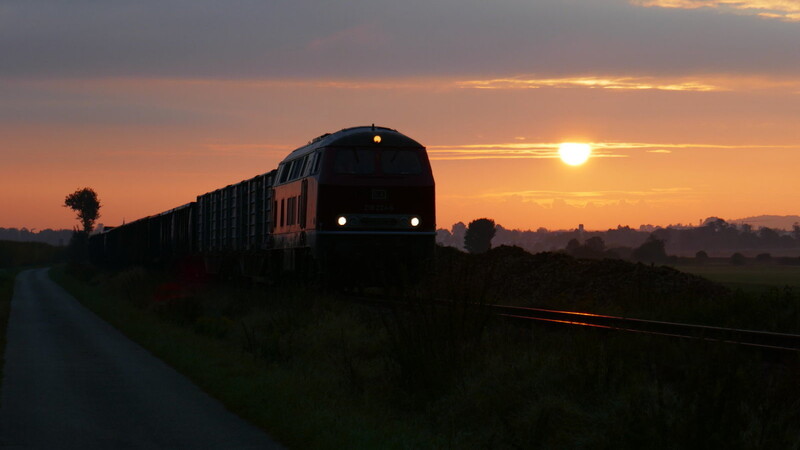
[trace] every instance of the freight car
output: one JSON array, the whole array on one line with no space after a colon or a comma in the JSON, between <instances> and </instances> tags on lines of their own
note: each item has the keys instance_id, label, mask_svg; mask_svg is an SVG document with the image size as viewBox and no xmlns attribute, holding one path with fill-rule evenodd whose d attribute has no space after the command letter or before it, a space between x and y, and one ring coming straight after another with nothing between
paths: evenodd
<instances>
[{"instance_id":1,"label":"freight car","mask_svg":"<svg viewBox=\"0 0 800 450\"><path fill-rule=\"evenodd\" d=\"M253 277L262 277L291 271L312 274L323 273L335 278L387 276L423 270L431 259L435 242L435 184L425 147L393 129L373 126L350 128L320 136L292 152L273 170L243 181L198 196L194 202L97 233L90 237L90 253L95 261L109 265L162 264L190 260L201 261L209 273L234 272Z\"/></svg>"}]
</instances>

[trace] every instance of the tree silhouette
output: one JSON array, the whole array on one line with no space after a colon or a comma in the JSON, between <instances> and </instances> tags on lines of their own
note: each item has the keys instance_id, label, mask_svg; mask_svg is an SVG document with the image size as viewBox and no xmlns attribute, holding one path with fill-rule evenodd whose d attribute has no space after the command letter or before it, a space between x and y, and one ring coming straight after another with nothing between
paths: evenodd
<instances>
[{"instance_id":1,"label":"tree silhouette","mask_svg":"<svg viewBox=\"0 0 800 450\"><path fill-rule=\"evenodd\" d=\"M488 251L491 247L491 241L496 232L494 220L482 218L470 222L467 228L464 238L464 245L466 250L470 253L482 253Z\"/></svg>"},{"instance_id":2,"label":"tree silhouette","mask_svg":"<svg viewBox=\"0 0 800 450\"><path fill-rule=\"evenodd\" d=\"M771 262L772 258L770 253L761 253L756 256L756 260L761 263L767 263Z\"/></svg>"},{"instance_id":3,"label":"tree silhouette","mask_svg":"<svg viewBox=\"0 0 800 450\"><path fill-rule=\"evenodd\" d=\"M84 233L88 234L93 230L95 221L100 217L99 212L101 205L96 193L92 188L88 188L77 189L74 193L67 195L64 202L64 206L76 211L78 219L81 223Z\"/></svg>"},{"instance_id":4,"label":"tree silhouette","mask_svg":"<svg viewBox=\"0 0 800 450\"><path fill-rule=\"evenodd\" d=\"M604 241L601 237L597 236L593 236L588 239L584 242L584 246L589 250L594 253L602 254L606 250Z\"/></svg>"},{"instance_id":5,"label":"tree silhouette","mask_svg":"<svg viewBox=\"0 0 800 450\"><path fill-rule=\"evenodd\" d=\"M580 242L576 239L574 238L569 240L565 248L567 252L567 253L572 254L580 248L581 246Z\"/></svg>"},{"instance_id":6,"label":"tree silhouette","mask_svg":"<svg viewBox=\"0 0 800 450\"><path fill-rule=\"evenodd\" d=\"M744 265L746 262L746 258L742 253L736 252L731 257L731 263L734 265Z\"/></svg>"},{"instance_id":7,"label":"tree silhouette","mask_svg":"<svg viewBox=\"0 0 800 450\"><path fill-rule=\"evenodd\" d=\"M655 235L651 234L647 241L633 251L632 257L638 261L651 262L664 262L667 258L665 247L665 241L656 237Z\"/></svg>"}]
</instances>

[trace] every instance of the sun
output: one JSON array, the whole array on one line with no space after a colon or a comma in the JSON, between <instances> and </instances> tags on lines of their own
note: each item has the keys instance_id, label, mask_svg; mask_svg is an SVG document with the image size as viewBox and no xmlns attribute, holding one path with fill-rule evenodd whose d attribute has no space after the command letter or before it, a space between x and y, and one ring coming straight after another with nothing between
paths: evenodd
<instances>
[{"instance_id":1,"label":"sun","mask_svg":"<svg viewBox=\"0 0 800 450\"><path fill-rule=\"evenodd\" d=\"M567 164L573 166L577 166L586 162L591 154L591 147L589 144L581 143L561 143L559 146L559 155L562 161Z\"/></svg>"}]
</instances>

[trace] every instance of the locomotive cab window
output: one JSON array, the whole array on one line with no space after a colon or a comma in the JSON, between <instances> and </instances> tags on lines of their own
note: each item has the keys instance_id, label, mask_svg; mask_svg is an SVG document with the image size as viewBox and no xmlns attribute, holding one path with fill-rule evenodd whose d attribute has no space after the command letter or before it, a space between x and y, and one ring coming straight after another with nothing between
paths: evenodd
<instances>
[{"instance_id":1,"label":"locomotive cab window","mask_svg":"<svg viewBox=\"0 0 800 450\"><path fill-rule=\"evenodd\" d=\"M289 162L282 165L281 168L279 180L279 183L283 183L283 182L287 181L291 168L293 162Z\"/></svg>"},{"instance_id":2,"label":"locomotive cab window","mask_svg":"<svg viewBox=\"0 0 800 450\"><path fill-rule=\"evenodd\" d=\"M422 165L420 161L419 153L417 150L399 149L397 150L388 150L381 153L381 168L383 173L388 174L396 174L417 175L422 173Z\"/></svg>"},{"instance_id":3,"label":"locomotive cab window","mask_svg":"<svg viewBox=\"0 0 800 450\"><path fill-rule=\"evenodd\" d=\"M321 151L317 151L314 156L314 161L312 169L310 174L313 175L318 173L319 171L320 166L322 158L322 153Z\"/></svg>"},{"instance_id":4,"label":"locomotive cab window","mask_svg":"<svg viewBox=\"0 0 800 450\"><path fill-rule=\"evenodd\" d=\"M296 179L302 175L309 155L307 155L301 159L295 160L293 161L292 166L291 175L288 179L292 180Z\"/></svg>"},{"instance_id":5,"label":"locomotive cab window","mask_svg":"<svg viewBox=\"0 0 800 450\"><path fill-rule=\"evenodd\" d=\"M361 149L337 149L334 162L334 171L338 174L351 174L366 175L375 173L375 153L373 150Z\"/></svg>"},{"instance_id":6,"label":"locomotive cab window","mask_svg":"<svg viewBox=\"0 0 800 450\"><path fill-rule=\"evenodd\" d=\"M319 152L316 152L309 155L308 156L307 171L306 175L314 175L318 167L319 159Z\"/></svg>"}]
</instances>

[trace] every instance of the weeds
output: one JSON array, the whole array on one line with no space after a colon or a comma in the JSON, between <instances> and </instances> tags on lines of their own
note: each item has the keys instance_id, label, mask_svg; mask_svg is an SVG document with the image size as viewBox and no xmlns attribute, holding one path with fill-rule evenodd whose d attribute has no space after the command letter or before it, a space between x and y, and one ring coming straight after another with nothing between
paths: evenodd
<instances>
[{"instance_id":1,"label":"weeds","mask_svg":"<svg viewBox=\"0 0 800 450\"><path fill-rule=\"evenodd\" d=\"M328 296L308 290L285 287L274 289L209 283L172 285L165 276L135 269L114 275L94 274L89 281L163 324L195 334L203 345L218 344L227 355L240 355L258 370L229 367L229 374L204 385L223 396L233 391L240 411L272 430L278 428L285 441L304 448L638 448L792 448L800 444L800 389L795 382L800 370L796 356L777 360L771 354L713 343L705 344L610 332L513 326L491 318L479 303L493 301L508 293L517 293L520 300L564 306L578 304L608 310L649 310L651 314L692 317L716 317L727 308L735 311L720 320L744 324L746 319L776 327L795 326L799 309L796 293L780 289L759 299L722 290L671 270L611 262L599 267L556 254L526 255L510 248L478 256L444 253L445 266L401 306L388 313L367 307L341 303ZM419 299L436 294L457 300L440 306ZM612 292L622 294L618 304L602 283L614 284ZM550 292L561 292L555 300L546 296ZM712 295L724 293L724 304Z\"/></svg>"}]
</instances>

